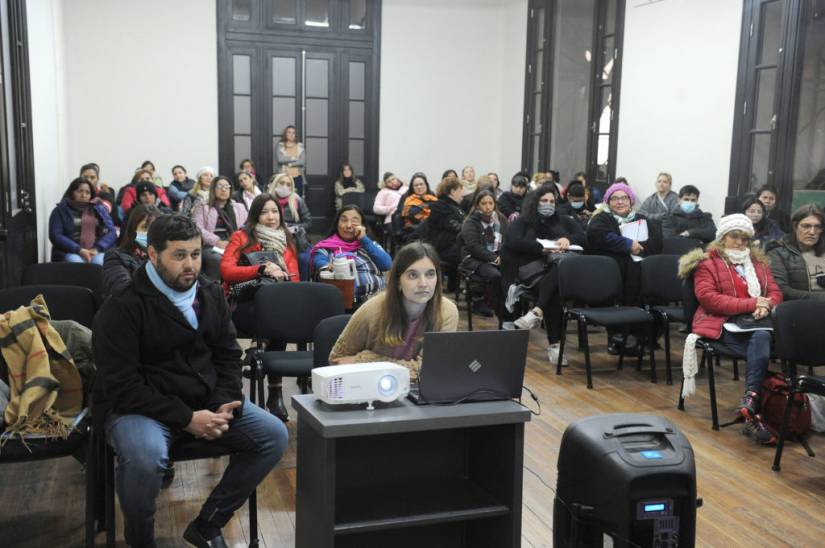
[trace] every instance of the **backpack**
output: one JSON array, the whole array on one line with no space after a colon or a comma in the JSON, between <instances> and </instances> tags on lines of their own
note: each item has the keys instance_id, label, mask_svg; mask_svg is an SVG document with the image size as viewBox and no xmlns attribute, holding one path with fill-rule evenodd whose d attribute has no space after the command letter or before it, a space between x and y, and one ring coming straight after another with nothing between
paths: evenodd
<instances>
[{"instance_id":1,"label":"backpack","mask_svg":"<svg viewBox=\"0 0 825 548\"><path fill-rule=\"evenodd\" d=\"M780 373L772 373L768 372L762 384L762 393L760 399L760 412L764 422L770 431L778 437L781 431L787 399L790 388L784 375ZM811 410L807 394L801 393L795 393L793 399L793 403L788 428L788 434L792 437L802 436L808 433L811 429L812 420L811 415Z\"/></svg>"}]
</instances>

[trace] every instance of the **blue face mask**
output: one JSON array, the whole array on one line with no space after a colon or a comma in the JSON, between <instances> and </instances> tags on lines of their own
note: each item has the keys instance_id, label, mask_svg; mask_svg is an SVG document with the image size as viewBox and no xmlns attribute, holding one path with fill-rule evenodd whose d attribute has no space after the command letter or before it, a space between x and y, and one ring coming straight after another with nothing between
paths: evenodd
<instances>
[{"instance_id":1,"label":"blue face mask","mask_svg":"<svg viewBox=\"0 0 825 548\"><path fill-rule=\"evenodd\" d=\"M576 210L580 209L584 206L584 202L571 202L573 201L569 202L571 207Z\"/></svg>"},{"instance_id":2,"label":"blue face mask","mask_svg":"<svg viewBox=\"0 0 825 548\"><path fill-rule=\"evenodd\" d=\"M696 208L696 202L681 202L680 205L681 210L687 214L689 214L693 212Z\"/></svg>"},{"instance_id":3,"label":"blue face mask","mask_svg":"<svg viewBox=\"0 0 825 548\"><path fill-rule=\"evenodd\" d=\"M145 250L148 246L148 233L145 231L137 231L135 237L135 243Z\"/></svg>"}]
</instances>

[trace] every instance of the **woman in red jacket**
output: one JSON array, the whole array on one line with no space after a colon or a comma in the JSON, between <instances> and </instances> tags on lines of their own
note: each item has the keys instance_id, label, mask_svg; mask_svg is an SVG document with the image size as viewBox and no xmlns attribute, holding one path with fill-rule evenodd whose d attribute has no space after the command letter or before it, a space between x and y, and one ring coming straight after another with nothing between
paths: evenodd
<instances>
[{"instance_id":1,"label":"woman in red jacket","mask_svg":"<svg viewBox=\"0 0 825 548\"><path fill-rule=\"evenodd\" d=\"M231 285L265 277L281 281L299 280L297 257L294 242L290 233L282 222L283 213L277 200L269 194L264 193L259 195L252 201L244 228L233 233L223 255L220 266L225 291L228 296ZM236 302L233 319L237 328L242 332L248 334L254 333L254 300ZM274 253L274 260L258 265L250 265L243 254L269 250Z\"/></svg>"},{"instance_id":2,"label":"woman in red jacket","mask_svg":"<svg viewBox=\"0 0 825 548\"><path fill-rule=\"evenodd\" d=\"M686 382L693 377L695 360L695 340L699 337L713 339L731 352L747 356L746 387L738 412L746 422L746 433L761 443L772 443L775 437L767 430L758 413L759 396L770 358L771 332L767 330L736 332L731 318L738 315L746 315L758 320L769 317L771 309L782 302L783 296L770 271L768 259L758 247L752 244L754 230L749 218L742 214L734 214L721 218L716 234L716 240L708 245L707 251L695 250L680 259L680 275L685 278L694 272L694 291L699 303L692 324L692 332L685 344L684 368L694 368L686 378Z\"/></svg>"}]
</instances>

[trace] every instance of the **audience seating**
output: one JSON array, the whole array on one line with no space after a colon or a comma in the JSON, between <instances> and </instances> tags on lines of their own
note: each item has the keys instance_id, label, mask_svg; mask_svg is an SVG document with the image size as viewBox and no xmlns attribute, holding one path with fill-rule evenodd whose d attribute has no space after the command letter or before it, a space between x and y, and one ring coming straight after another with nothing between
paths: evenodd
<instances>
[{"instance_id":1,"label":"audience seating","mask_svg":"<svg viewBox=\"0 0 825 548\"><path fill-rule=\"evenodd\" d=\"M782 360L787 375L790 392L784 414L782 427L779 434L772 470L777 471L781 470L780 463L792 408L793 394L810 393L825 396L825 376L804 375L796 376L796 365L807 365L811 367L825 365L825 346L822 342L822 330L820 322L825 315L825 302L810 300L793 300L782 303L774 309L772 314L775 346L778 357ZM809 455L814 456L812 451L806 446Z\"/></svg>"},{"instance_id":2,"label":"audience seating","mask_svg":"<svg viewBox=\"0 0 825 548\"><path fill-rule=\"evenodd\" d=\"M72 456L77 458L85 463L85 481L86 485L85 502L85 548L91 548L95 547L95 520L96 475L98 470L95 445L91 419L87 418L81 421L76 430L66 439L55 438L47 440L29 440L23 441L13 438L4 442L0 451L0 465L9 463L30 462ZM4 542L13 542L13 532L9 531ZM12 514L19 513L25 510L8 508Z\"/></svg>"},{"instance_id":3,"label":"audience seating","mask_svg":"<svg viewBox=\"0 0 825 548\"><path fill-rule=\"evenodd\" d=\"M622 281L618 266L612 258L601 256L570 256L559 262L559 290L563 305L561 337L557 371L558 376L562 371L562 359L564 354L567 324L569 319L576 319L578 323L579 340L583 342L586 368L587 388L592 389L592 376L589 343L587 329L588 325L594 325L622 330L623 346L626 342L628 326L641 326L639 348L644 350L647 339L655 343L655 324L653 316L647 311L637 307L611 305L619 300L622 290ZM650 345L651 382L657 382L653 344ZM620 352L618 370L623 366L624 353ZM640 368L644 353L641 349L638 356L638 365ZM571 302L586 305L586 307L568 307ZM650 334L644 333L645 326Z\"/></svg>"},{"instance_id":4,"label":"audience seating","mask_svg":"<svg viewBox=\"0 0 825 548\"><path fill-rule=\"evenodd\" d=\"M102 266L96 264L59 262L31 264L24 271L22 277L22 285L26 286L33 285L53 285L85 287L92 291L99 303L102 302L103 272Z\"/></svg>"},{"instance_id":5,"label":"audience seating","mask_svg":"<svg viewBox=\"0 0 825 548\"><path fill-rule=\"evenodd\" d=\"M107 548L115 548L115 525L115 479L114 450L105 440L103 433L98 436L104 458L105 513L106 543ZM169 461L174 462L179 462L220 457L234 454L231 450L224 447L219 444L193 438L190 436L173 442L169 449ZM257 498L255 489L249 497L249 531L250 539L248 547L259 547L257 513Z\"/></svg>"},{"instance_id":6,"label":"audience seating","mask_svg":"<svg viewBox=\"0 0 825 548\"><path fill-rule=\"evenodd\" d=\"M373 211L373 207L377 193L374 191L369 191L362 193L352 192L342 195L342 206L350 205L354 205L358 206L364 216L364 222L366 226L370 228L375 232L376 228L376 223L380 220L382 225L384 216L376 216Z\"/></svg>"},{"instance_id":7,"label":"audience seating","mask_svg":"<svg viewBox=\"0 0 825 548\"><path fill-rule=\"evenodd\" d=\"M712 427L715 431L720 429L716 397L714 360L719 367L719 358L724 357L733 359L733 380L739 380L738 365L738 359L746 359L745 355L737 355L720 346L712 339L701 338L696 343L697 349L702 349L702 356L700 362L700 369L707 367L708 382L712 420ZM688 328L688 333L692 332L692 322L695 312L698 307L698 301L695 295L693 275L692 274L683 282L683 303L685 322ZM680 388L679 394L678 409L684 411L684 399ZM684 386L684 377L681 385ZM726 426L733 423L725 423Z\"/></svg>"},{"instance_id":8,"label":"audience seating","mask_svg":"<svg viewBox=\"0 0 825 548\"><path fill-rule=\"evenodd\" d=\"M81 287L61 285L29 285L0 290L0 313L23 306L28 306L33 299L39 294L43 294L52 320L74 320L91 329L93 318L97 310L97 301L92 291L85 287Z\"/></svg>"},{"instance_id":9,"label":"audience seating","mask_svg":"<svg viewBox=\"0 0 825 548\"><path fill-rule=\"evenodd\" d=\"M299 377L302 393L306 393L314 361L313 352L306 350L307 344L313 342L315 328L321 320L344 313L340 292L336 287L322 283L298 282L286 284L275 284L263 287L255 294L255 310L257 330L256 336L256 346L251 355L252 380L257 386L257 403L264 406L263 375L269 376L271 381L278 383L283 376ZM296 343L299 351L264 351L262 342L276 340L282 343ZM288 414L279 393L277 405L279 418L286 421Z\"/></svg>"},{"instance_id":10,"label":"audience seating","mask_svg":"<svg viewBox=\"0 0 825 548\"><path fill-rule=\"evenodd\" d=\"M670 335L670 326L671 322L687 323L684 308L681 304L682 298L682 283L678 276L678 255L654 255L644 259L641 264L641 274L642 296L646 305L646 309L652 313L662 327L665 346L666 380L668 385L672 385L672 373Z\"/></svg>"},{"instance_id":11,"label":"audience seating","mask_svg":"<svg viewBox=\"0 0 825 548\"><path fill-rule=\"evenodd\" d=\"M684 237L672 237L663 239L662 251L661 254L666 255L674 255L681 256L695 249L704 247L701 241L697 239Z\"/></svg>"},{"instance_id":12,"label":"audience seating","mask_svg":"<svg viewBox=\"0 0 825 548\"><path fill-rule=\"evenodd\" d=\"M323 367L329 365L329 355L339 336L346 326L352 315L347 314L343 314L326 318L319 322L314 330L313 341L313 368Z\"/></svg>"}]
</instances>

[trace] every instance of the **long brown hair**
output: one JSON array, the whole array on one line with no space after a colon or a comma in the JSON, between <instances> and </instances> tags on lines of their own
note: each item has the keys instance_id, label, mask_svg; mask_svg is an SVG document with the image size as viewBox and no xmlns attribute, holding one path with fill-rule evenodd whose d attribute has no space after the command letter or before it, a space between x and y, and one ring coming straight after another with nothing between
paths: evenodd
<instances>
[{"instance_id":1,"label":"long brown hair","mask_svg":"<svg viewBox=\"0 0 825 548\"><path fill-rule=\"evenodd\" d=\"M278 209L280 220L279 228L285 232L286 236L287 246L295 252L295 246L293 238L284 221L283 210L277 199L269 193L262 193L255 197L251 203L246 223L242 229L247 237L247 244L238 253L243 253L248 249L255 246L259 243L255 234L255 227L258 223L259 218L267 202L273 201Z\"/></svg>"},{"instance_id":2,"label":"long brown hair","mask_svg":"<svg viewBox=\"0 0 825 548\"><path fill-rule=\"evenodd\" d=\"M118 249L130 253L132 253L136 246L135 240L137 228L144 219L148 219L147 227L155 219L163 214L156 206L141 204L136 204L128 213L126 227L122 229Z\"/></svg>"},{"instance_id":3,"label":"long brown hair","mask_svg":"<svg viewBox=\"0 0 825 548\"><path fill-rule=\"evenodd\" d=\"M425 258L430 259L436 270L437 280L434 294L426 306L422 317L424 321L423 332L433 331L439 329L441 325L442 283L442 273L440 260L436 251L431 245L419 241L406 245L397 252L388 276L383 305L379 313L379 324L384 326L382 337L384 343L390 346L398 346L403 344L409 320L404 305L400 284L400 278L413 263Z\"/></svg>"}]
</instances>

